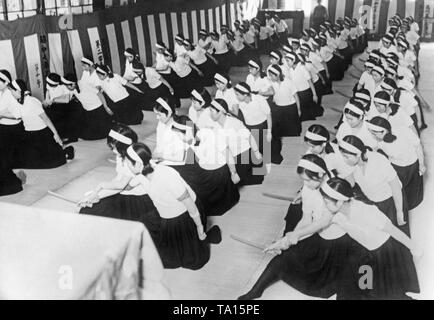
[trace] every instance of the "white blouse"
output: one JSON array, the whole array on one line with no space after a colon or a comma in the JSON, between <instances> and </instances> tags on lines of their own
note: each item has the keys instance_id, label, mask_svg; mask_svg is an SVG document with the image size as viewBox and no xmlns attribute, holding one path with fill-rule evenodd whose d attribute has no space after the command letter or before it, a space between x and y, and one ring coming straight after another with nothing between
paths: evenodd
<instances>
[{"instance_id":1,"label":"white blouse","mask_svg":"<svg viewBox=\"0 0 434 320\"><path fill-rule=\"evenodd\" d=\"M194 107L190 107L189 109L189 113L188 115L190 119L199 129L206 128L214 128L216 127L216 123L213 119L212 121L211 115L210 108L206 108L201 110L200 112L196 111Z\"/></svg>"},{"instance_id":2,"label":"white blouse","mask_svg":"<svg viewBox=\"0 0 434 320\"><path fill-rule=\"evenodd\" d=\"M173 121L171 121L167 124L160 122L158 123L156 131L156 144L155 153L158 153L162 155L163 159L179 159L179 161L164 160L163 164L168 165L185 165L185 157L186 151L188 147L187 143L183 140L182 133L174 131L172 128L173 124Z\"/></svg>"},{"instance_id":3,"label":"white blouse","mask_svg":"<svg viewBox=\"0 0 434 320\"><path fill-rule=\"evenodd\" d=\"M124 86L125 85L127 84L127 80L123 78L117 74L114 74L114 77L112 78L107 77L105 80L101 81L101 86L103 90L112 101L116 103L125 99L130 96L128 92Z\"/></svg>"},{"instance_id":4,"label":"white blouse","mask_svg":"<svg viewBox=\"0 0 434 320\"><path fill-rule=\"evenodd\" d=\"M368 151L367 154L368 161L364 163L364 168L357 166L355 169L353 174L355 181L360 187L362 191L371 201L378 202L384 201L392 197L392 190L389 183L398 178L397 174L387 158L383 155L376 152L372 152Z\"/></svg>"},{"instance_id":5,"label":"white blouse","mask_svg":"<svg viewBox=\"0 0 434 320\"><path fill-rule=\"evenodd\" d=\"M175 169L164 165L157 165L154 169L153 175L150 180L142 175L139 175L133 178L131 185L135 185L142 184L148 188L148 194L157 209L160 216L164 219L173 219L188 211L184 204L181 201L177 200L185 194L186 190L194 202L196 199L196 194L184 180Z\"/></svg>"},{"instance_id":6,"label":"white blouse","mask_svg":"<svg viewBox=\"0 0 434 320\"><path fill-rule=\"evenodd\" d=\"M47 85L46 98L50 100L65 96L69 98L69 100L71 99L72 95L72 93L67 89L65 85L59 85L55 87L51 87Z\"/></svg>"},{"instance_id":7,"label":"white blouse","mask_svg":"<svg viewBox=\"0 0 434 320\"><path fill-rule=\"evenodd\" d=\"M202 128L197 132L197 137L200 141L199 145L193 148L198 159L199 166L206 170L215 170L221 168L227 164L227 160L226 155L228 146L226 136L222 130L217 128Z\"/></svg>"},{"instance_id":8,"label":"white blouse","mask_svg":"<svg viewBox=\"0 0 434 320\"><path fill-rule=\"evenodd\" d=\"M244 152L250 149L250 139L251 133L240 120L231 116L227 116L223 127L220 126L219 130L223 130L223 133L226 137L229 148L231 151L233 156L235 157Z\"/></svg>"},{"instance_id":9,"label":"white blouse","mask_svg":"<svg viewBox=\"0 0 434 320\"><path fill-rule=\"evenodd\" d=\"M309 72L306 68L306 67L300 63L294 68L290 68L289 73L290 77L292 81L295 85L297 92L301 92L310 89L309 80L311 80L311 76Z\"/></svg>"},{"instance_id":10,"label":"white blouse","mask_svg":"<svg viewBox=\"0 0 434 320\"><path fill-rule=\"evenodd\" d=\"M101 85L101 81L98 76L96 71L94 71L91 73L88 71L83 71L81 81L86 83L94 87L100 87Z\"/></svg>"},{"instance_id":11,"label":"white blouse","mask_svg":"<svg viewBox=\"0 0 434 320\"><path fill-rule=\"evenodd\" d=\"M186 58L182 56L178 56L175 62L170 62L169 64L170 66L176 73L180 78L183 78L187 76L191 73L192 69L189 64L189 62Z\"/></svg>"},{"instance_id":12,"label":"white blouse","mask_svg":"<svg viewBox=\"0 0 434 320\"><path fill-rule=\"evenodd\" d=\"M346 217L350 227L346 230L351 237L367 249L373 251L382 246L390 237L390 235L382 230L387 224L391 223L390 219L374 205L369 205L357 200L352 200L350 204L350 213Z\"/></svg>"},{"instance_id":13,"label":"white blouse","mask_svg":"<svg viewBox=\"0 0 434 320\"><path fill-rule=\"evenodd\" d=\"M397 138L396 140L390 143L387 143L383 141L378 144L379 149L381 149L386 153L389 158L389 161L393 164L400 167L404 167L412 165L419 160L416 151L417 147L420 146L420 139L414 132L409 129L401 128L403 129L393 131L393 133Z\"/></svg>"},{"instance_id":14,"label":"white blouse","mask_svg":"<svg viewBox=\"0 0 434 320\"><path fill-rule=\"evenodd\" d=\"M151 89L154 89L161 85L162 83L161 79L162 77L155 69L150 67L146 67L145 70L146 81L148 85Z\"/></svg>"},{"instance_id":15,"label":"white blouse","mask_svg":"<svg viewBox=\"0 0 434 320\"><path fill-rule=\"evenodd\" d=\"M257 93L263 92L268 90L271 86L270 80L266 77L262 78L260 76L256 78L253 75L249 74L246 79L246 83L250 86L252 92L259 92Z\"/></svg>"},{"instance_id":16,"label":"white blouse","mask_svg":"<svg viewBox=\"0 0 434 320\"><path fill-rule=\"evenodd\" d=\"M215 95L215 99L223 99L228 105L229 110L230 112L234 112L234 105L238 105L240 103L239 102L236 96L235 91L233 88L230 88L223 91L219 90L217 90Z\"/></svg>"},{"instance_id":17,"label":"white blouse","mask_svg":"<svg viewBox=\"0 0 434 320\"><path fill-rule=\"evenodd\" d=\"M26 131L39 131L45 129L47 126L44 120L39 116L45 113L41 103L39 100L31 96L27 96L24 98L24 102L21 108L21 112L23 124Z\"/></svg>"},{"instance_id":18,"label":"white blouse","mask_svg":"<svg viewBox=\"0 0 434 320\"><path fill-rule=\"evenodd\" d=\"M302 205L303 216L310 215L311 219L310 223L315 222L321 219L325 210L325 206L324 201L319 189L315 190L309 188L304 186L301 191ZM339 227L333 224L318 232L321 237L328 240L335 239L339 238L346 233ZM305 239L313 235L311 234L303 237L302 239Z\"/></svg>"},{"instance_id":19,"label":"white blouse","mask_svg":"<svg viewBox=\"0 0 434 320\"><path fill-rule=\"evenodd\" d=\"M79 80L78 85L80 89L80 93L75 89L72 91L73 95L77 98L82 105L85 110L87 111L91 111L96 109L102 106L102 102L98 96L99 90L93 86L88 83L81 80Z\"/></svg>"},{"instance_id":20,"label":"white blouse","mask_svg":"<svg viewBox=\"0 0 434 320\"><path fill-rule=\"evenodd\" d=\"M271 82L274 92L273 101L279 106L288 106L292 105L296 103L296 99L295 96L297 92L296 90L296 86L293 81L285 77L284 81L280 82Z\"/></svg>"},{"instance_id":21,"label":"white blouse","mask_svg":"<svg viewBox=\"0 0 434 320\"><path fill-rule=\"evenodd\" d=\"M316 52L312 52L312 50L309 55L309 59L317 70L320 71L326 70L325 69L322 63L324 62L324 61L320 55Z\"/></svg>"},{"instance_id":22,"label":"white blouse","mask_svg":"<svg viewBox=\"0 0 434 320\"><path fill-rule=\"evenodd\" d=\"M117 176L116 176L115 180L120 181L124 176L128 177L132 179L135 175L132 173L127 164L120 156L116 156L116 168ZM131 190L125 190L120 193L120 194L125 195L134 195L138 196L147 194L147 190L144 185L131 185L131 181L130 180L129 186L133 187L132 188Z\"/></svg>"},{"instance_id":23,"label":"white blouse","mask_svg":"<svg viewBox=\"0 0 434 320\"><path fill-rule=\"evenodd\" d=\"M325 62L329 62L334 56L334 51L327 45L320 48L320 53L321 57Z\"/></svg>"},{"instance_id":24,"label":"white blouse","mask_svg":"<svg viewBox=\"0 0 434 320\"><path fill-rule=\"evenodd\" d=\"M17 118L18 119L12 119L0 118L0 124L3 125L15 125L20 123L21 121L21 106L18 102L13 96L10 90L6 88L2 93L0 90L0 111L6 110L10 112L13 116Z\"/></svg>"},{"instance_id":25,"label":"white blouse","mask_svg":"<svg viewBox=\"0 0 434 320\"><path fill-rule=\"evenodd\" d=\"M271 115L271 110L269 105L266 99L259 95L255 95L251 94L251 101L248 103L243 102L239 105L244 117L245 123L250 126L258 125L266 121L268 116Z\"/></svg>"},{"instance_id":26,"label":"white blouse","mask_svg":"<svg viewBox=\"0 0 434 320\"><path fill-rule=\"evenodd\" d=\"M188 55L193 61L196 65L200 65L206 62L207 61L206 50L205 50L199 46L196 46L194 50L188 51L187 52Z\"/></svg>"},{"instance_id":27,"label":"white blouse","mask_svg":"<svg viewBox=\"0 0 434 320\"><path fill-rule=\"evenodd\" d=\"M228 41L226 37L227 36L221 35L219 39L220 40L212 40L212 45L215 50L215 54L224 54L228 52L229 50L227 46L227 43Z\"/></svg>"}]
</instances>

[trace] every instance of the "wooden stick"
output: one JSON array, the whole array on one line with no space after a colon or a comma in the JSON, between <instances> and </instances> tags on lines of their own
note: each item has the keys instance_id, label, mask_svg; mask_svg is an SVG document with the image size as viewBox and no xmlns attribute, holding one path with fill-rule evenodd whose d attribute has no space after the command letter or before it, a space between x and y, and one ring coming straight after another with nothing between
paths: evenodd
<instances>
[{"instance_id":1,"label":"wooden stick","mask_svg":"<svg viewBox=\"0 0 434 320\"><path fill-rule=\"evenodd\" d=\"M74 200L59 194L51 191L48 191L48 194L52 196L65 201L70 203L77 204L79 201Z\"/></svg>"},{"instance_id":2,"label":"wooden stick","mask_svg":"<svg viewBox=\"0 0 434 320\"><path fill-rule=\"evenodd\" d=\"M231 235L231 238L234 240L249 246L260 250L263 251L266 247L262 245L249 241L233 235Z\"/></svg>"},{"instance_id":3,"label":"wooden stick","mask_svg":"<svg viewBox=\"0 0 434 320\"><path fill-rule=\"evenodd\" d=\"M359 77L354 74L351 72L349 72L349 75L354 78L358 80L360 79L360 75ZM358 70L357 67L356 69Z\"/></svg>"},{"instance_id":4,"label":"wooden stick","mask_svg":"<svg viewBox=\"0 0 434 320\"><path fill-rule=\"evenodd\" d=\"M277 199L279 200L292 202L294 199L293 197L289 197L281 195L272 194L272 193L263 192L262 195L269 198Z\"/></svg>"},{"instance_id":5,"label":"wooden stick","mask_svg":"<svg viewBox=\"0 0 434 320\"><path fill-rule=\"evenodd\" d=\"M116 160L110 158L108 159L106 160L111 163L116 164Z\"/></svg>"},{"instance_id":6,"label":"wooden stick","mask_svg":"<svg viewBox=\"0 0 434 320\"><path fill-rule=\"evenodd\" d=\"M338 109L339 108L331 107L329 109L338 113L341 114L343 113L343 111Z\"/></svg>"},{"instance_id":7,"label":"wooden stick","mask_svg":"<svg viewBox=\"0 0 434 320\"><path fill-rule=\"evenodd\" d=\"M351 99L352 97L347 95L339 90L335 89L334 91L338 94L348 99Z\"/></svg>"}]
</instances>

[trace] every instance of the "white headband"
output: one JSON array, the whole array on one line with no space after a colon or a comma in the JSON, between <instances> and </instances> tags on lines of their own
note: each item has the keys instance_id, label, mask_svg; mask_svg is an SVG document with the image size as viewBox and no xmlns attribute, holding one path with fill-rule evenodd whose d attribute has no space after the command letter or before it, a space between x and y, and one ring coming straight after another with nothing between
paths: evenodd
<instances>
[{"instance_id":1,"label":"white headband","mask_svg":"<svg viewBox=\"0 0 434 320\"><path fill-rule=\"evenodd\" d=\"M327 138L312 132L306 130L305 137L309 139L309 140L316 141L326 142L327 140Z\"/></svg>"},{"instance_id":2,"label":"white headband","mask_svg":"<svg viewBox=\"0 0 434 320\"><path fill-rule=\"evenodd\" d=\"M325 173L325 170L316 164L310 161L303 159L301 159L298 164L298 167L301 167L313 172L320 173Z\"/></svg>"},{"instance_id":3,"label":"white headband","mask_svg":"<svg viewBox=\"0 0 434 320\"><path fill-rule=\"evenodd\" d=\"M81 62L87 64L91 66L92 65L94 65L94 62L89 59L88 59L84 57L81 59Z\"/></svg>"},{"instance_id":4,"label":"white headband","mask_svg":"<svg viewBox=\"0 0 434 320\"><path fill-rule=\"evenodd\" d=\"M279 76L281 73L282 72L278 72L280 71L273 66L270 66L268 70L270 72L274 74Z\"/></svg>"},{"instance_id":5,"label":"white headband","mask_svg":"<svg viewBox=\"0 0 434 320\"><path fill-rule=\"evenodd\" d=\"M203 103L205 102L203 98L198 91L194 90L191 93L192 96L197 100Z\"/></svg>"},{"instance_id":6,"label":"white headband","mask_svg":"<svg viewBox=\"0 0 434 320\"><path fill-rule=\"evenodd\" d=\"M165 47L160 45L159 45L157 42L156 47L160 49L165 49Z\"/></svg>"},{"instance_id":7,"label":"white headband","mask_svg":"<svg viewBox=\"0 0 434 320\"><path fill-rule=\"evenodd\" d=\"M131 145L132 144L132 140L130 138L126 137L123 135L113 130L112 129L109 133L109 136L114 139L118 141L127 145Z\"/></svg>"},{"instance_id":8,"label":"white headband","mask_svg":"<svg viewBox=\"0 0 434 320\"><path fill-rule=\"evenodd\" d=\"M226 85L227 83L228 85L228 80L220 74L218 73L216 73L214 77L214 79Z\"/></svg>"},{"instance_id":9,"label":"white headband","mask_svg":"<svg viewBox=\"0 0 434 320\"><path fill-rule=\"evenodd\" d=\"M172 128L176 128L176 129L185 131L188 132L186 131L191 131L193 130L192 127L174 122L172 125Z\"/></svg>"},{"instance_id":10,"label":"white headband","mask_svg":"<svg viewBox=\"0 0 434 320\"><path fill-rule=\"evenodd\" d=\"M255 61L251 60L247 63L252 67L257 69L261 68L260 67Z\"/></svg>"},{"instance_id":11,"label":"white headband","mask_svg":"<svg viewBox=\"0 0 434 320\"><path fill-rule=\"evenodd\" d=\"M72 81L70 81L66 79L63 77L61 79L62 83L64 83L66 85L71 85L75 83Z\"/></svg>"},{"instance_id":12,"label":"white headband","mask_svg":"<svg viewBox=\"0 0 434 320\"><path fill-rule=\"evenodd\" d=\"M180 41L184 41L184 39L177 35L175 38L175 40Z\"/></svg>"},{"instance_id":13,"label":"white headband","mask_svg":"<svg viewBox=\"0 0 434 320\"><path fill-rule=\"evenodd\" d=\"M10 81L6 75L1 72L0 73L0 78L3 80L5 81L3 82L10 83Z\"/></svg>"},{"instance_id":14,"label":"white headband","mask_svg":"<svg viewBox=\"0 0 434 320\"><path fill-rule=\"evenodd\" d=\"M56 82L47 77L46 80L46 82L52 85L58 85L60 84Z\"/></svg>"},{"instance_id":15,"label":"white headband","mask_svg":"<svg viewBox=\"0 0 434 320\"><path fill-rule=\"evenodd\" d=\"M373 124L369 122L367 122L368 129L369 129L376 132L382 132L387 131L387 129L383 127Z\"/></svg>"},{"instance_id":16,"label":"white headband","mask_svg":"<svg viewBox=\"0 0 434 320\"><path fill-rule=\"evenodd\" d=\"M283 51L287 52L285 53L289 53L293 52L293 50L287 46L283 46Z\"/></svg>"},{"instance_id":17,"label":"white headband","mask_svg":"<svg viewBox=\"0 0 434 320\"><path fill-rule=\"evenodd\" d=\"M374 96L374 102L375 102L379 104L387 105L390 104L390 101L383 99L379 98L375 98Z\"/></svg>"},{"instance_id":18,"label":"white headband","mask_svg":"<svg viewBox=\"0 0 434 320\"><path fill-rule=\"evenodd\" d=\"M279 55L275 52L273 50L270 54L271 56L277 59L280 59Z\"/></svg>"},{"instance_id":19,"label":"white headband","mask_svg":"<svg viewBox=\"0 0 434 320\"><path fill-rule=\"evenodd\" d=\"M356 92L355 95L356 98L365 100L370 101L371 99L372 98L368 95L364 93L358 92Z\"/></svg>"},{"instance_id":20,"label":"white headband","mask_svg":"<svg viewBox=\"0 0 434 320\"><path fill-rule=\"evenodd\" d=\"M350 198L338 192L333 189L326 183L324 183L321 187L321 189L325 194L333 199L338 200L344 201L348 201Z\"/></svg>"},{"instance_id":21,"label":"white headband","mask_svg":"<svg viewBox=\"0 0 434 320\"><path fill-rule=\"evenodd\" d=\"M346 109L350 110L355 113L359 115L359 116L363 116L364 115L364 111L360 109L354 105L350 103L347 103L344 109Z\"/></svg>"},{"instance_id":22,"label":"white headband","mask_svg":"<svg viewBox=\"0 0 434 320\"><path fill-rule=\"evenodd\" d=\"M134 57L134 55L126 51L124 51L124 54L125 56Z\"/></svg>"},{"instance_id":23,"label":"white headband","mask_svg":"<svg viewBox=\"0 0 434 320\"><path fill-rule=\"evenodd\" d=\"M143 161L142 160L138 155L133 148L133 146L131 146L127 149L127 153L131 159L142 164L143 164Z\"/></svg>"},{"instance_id":24,"label":"white headband","mask_svg":"<svg viewBox=\"0 0 434 320\"><path fill-rule=\"evenodd\" d=\"M384 76L385 72L386 71L382 68L377 66L375 66L372 71L374 71L378 73L383 76Z\"/></svg>"},{"instance_id":25,"label":"white headband","mask_svg":"<svg viewBox=\"0 0 434 320\"><path fill-rule=\"evenodd\" d=\"M98 66L96 69L97 72L102 74L107 75L108 73L104 70L102 69Z\"/></svg>"},{"instance_id":26,"label":"white headband","mask_svg":"<svg viewBox=\"0 0 434 320\"><path fill-rule=\"evenodd\" d=\"M340 147L349 152L352 153L357 154L355 155L359 155L363 152L361 150L351 144L348 143L342 140L338 143Z\"/></svg>"},{"instance_id":27,"label":"white headband","mask_svg":"<svg viewBox=\"0 0 434 320\"><path fill-rule=\"evenodd\" d=\"M162 106L162 107L168 111L168 114L169 116L172 115L173 112L169 105L164 99L160 97L161 98L159 98L155 101Z\"/></svg>"},{"instance_id":28,"label":"white headband","mask_svg":"<svg viewBox=\"0 0 434 320\"><path fill-rule=\"evenodd\" d=\"M219 103L217 101L213 100L211 103L212 106L218 110L223 112L226 113L226 111L223 106Z\"/></svg>"},{"instance_id":29,"label":"white headband","mask_svg":"<svg viewBox=\"0 0 434 320\"><path fill-rule=\"evenodd\" d=\"M292 52L288 53L285 55L285 58L291 59L293 61L297 60L296 59L296 55Z\"/></svg>"},{"instance_id":30,"label":"white headband","mask_svg":"<svg viewBox=\"0 0 434 320\"><path fill-rule=\"evenodd\" d=\"M235 91L236 90L242 93L246 94L250 94L250 91L246 88L245 87L240 85L241 84L237 84L235 87Z\"/></svg>"},{"instance_id":31,"label":"white headband","mask_svg":"<svg viewBox=\"0 0 434 320\"><path fill-rule=\"evenodd\" d=\"M17 91L21 92L22 91L20 87L16 81L15 79L11 84L13 88Z\"/></svg>"}]
</instances>

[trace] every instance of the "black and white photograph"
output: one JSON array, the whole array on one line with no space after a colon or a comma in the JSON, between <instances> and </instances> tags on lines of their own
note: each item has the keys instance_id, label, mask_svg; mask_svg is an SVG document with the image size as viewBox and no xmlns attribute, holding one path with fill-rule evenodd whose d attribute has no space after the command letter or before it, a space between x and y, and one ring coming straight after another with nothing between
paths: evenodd
<instances>
[{"instance_id":1,"label":"black and white photograph","mask_svg":"<svg viewBox=\"0 0 434 320\"><path fill-rule=\"evenodd\" d=\"M161 316L211 319L232 316L265 319L267 302L337 300L434 300L434 177L434 110L434 0L0 0L0 300L122 300L167 301L166 308L153 306Z\"/></svg>"}]
</instances>

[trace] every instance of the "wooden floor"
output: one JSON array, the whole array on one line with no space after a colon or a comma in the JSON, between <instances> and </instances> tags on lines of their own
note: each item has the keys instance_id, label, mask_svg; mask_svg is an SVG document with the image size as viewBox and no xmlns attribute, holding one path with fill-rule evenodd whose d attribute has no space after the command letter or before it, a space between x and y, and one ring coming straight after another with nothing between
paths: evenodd
<instances>
[{"instance_id":1,"label":"wooden floor","mask_svg":"<svg viewBox=\"0 0 434 320\"><path fill-rule=\"evenodd\" d=\"M273 166L272 171L262 186L247 187L241 190L241 202L223 217L211 218L210 225L217 224L222 228L223 240L221 244L212 247L211 260L204 268L198 271L192 271L181 269L166 271L167 281L174 299L224 299L231 300L246 292L252 285L272 257L264 254L259 250L242 244L231 239L231 235L239 236L260 244L269 244L281 235L283 226L283 219L289 204L285 201L271 199L263 196L263 191L286 196L293 196L300 185L294 167L305 150L302 138L286 138L284 142L284 163L279 166ZM108 160L114 158L104 142L80 142L74 144L77 158L65 166L54 170L27 170L28 182L23 192L16 195L0 198L0 201L71 212L75 210L74 206L47 195L47 190L52 190L74 199L80 199L85 192L100 182L111 178L114 174L114 164ZM421 299L434 299L434 232L433 201L434 181L431 173L434 168L434 115L426 112L429 128L423 132L422 138L425 148L428 171L426 181L425 202L411 214L412 237L424 248L425 255L416 262L422 293L415 297ZM419 88L422 94L429 103L434 106L434 65L431 61L434 54L434 44L423 44L421 52L421 78ZM325 116L318 122L332 129L340 115L329 107L342 109L347 99L336 93L324 98ZM283 283L276 283L265 292L262 299L313 299L301 294ZM155 143L156 120L152 113L146 113L143 125L133 127L139 134L141 140L153 147ZM344 80L334 84L334 89L349 94L356 80L350 73L361 74L352 67ZM231 70L234 82L245 79L247 68L239 68ZM363 64L356 57L353 64L360 69ZM312 122L303 123L304 131ZM183 105L183 113L188 108L187 101Z\"/></svg>"}]
</instances>

